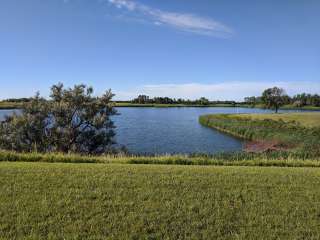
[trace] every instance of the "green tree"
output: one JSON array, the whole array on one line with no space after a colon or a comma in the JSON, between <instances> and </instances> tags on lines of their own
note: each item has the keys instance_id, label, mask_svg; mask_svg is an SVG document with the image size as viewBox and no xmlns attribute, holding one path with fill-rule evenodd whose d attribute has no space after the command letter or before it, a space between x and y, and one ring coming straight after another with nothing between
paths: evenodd
<instances>
[{"instance_id":1,"label":"green tree","mask_svg":"<svg viewBox=\"0 0 320 240\"><path fill-rule=\"evenodd\" d=\"M29 152L33 151L44 152L70 152L88 154L99 154L111 151L115 134L114 130L115 126L110 116L117 114L111 101L113 95L111 90L106 91L101 97L92 97L93 89L84 85L77 85L73 88L65 89L63 84L58 84L51 87L50 101L42 98L37 94L29 103L25 103L22 108L21 113L8 117L4 121L0 123L0 148L10 150Z\"/></svg>"},{"instance_id":2,"label":"green tree","mask_svg":"<svg viewBox=\"0 0 320 240\"><path fill-rule=\"evenodd\" d=\"M134 103L145 104L150 102L150 100L149 96L143 95L139 95L137 98L132 101Z\"/></svg>"},{"instance_id":3,"label":"green tree","mask_svg":"<svg viewBox=\"0 0 320 240\"><path fill-rule=\"evenodd\" d=\"M204 97L202 97L198 100L200 105L209 105L209 103L210 103L208 99Z\"/></svg>"},{"instance_id":4,"label":"green tree","mask_svg":"<svg viewBox=\"0 0 320 240\"><path fill-rule=\"evenodd\" d=\"M264 90L264 91L261 98L266 107L270 109L274 109L277 114L279 108L285 104L286 96L285 92L282 88L274 87Z\"/></svg>"}]
</instances>

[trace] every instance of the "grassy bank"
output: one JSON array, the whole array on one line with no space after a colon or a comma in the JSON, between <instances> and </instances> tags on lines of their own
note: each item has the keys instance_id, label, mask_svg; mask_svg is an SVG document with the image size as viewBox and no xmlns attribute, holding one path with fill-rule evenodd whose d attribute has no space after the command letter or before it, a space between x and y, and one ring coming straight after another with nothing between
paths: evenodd
<instances>
[{"instance_id":1,"label":"grassy bank","mask_svg":"<svg viewBox=\"0 0 320 240\"><path fill-rule=\"evenodd\" d=\"M210 115L202 116L199 118L199 122L204 125L233 135L242 138L252 141L269 142L273 142L275 146L279 149L298 152L318 156L320 155L320 113L289 113L285 114L244 114L232 115L228 114Z\"/></svg>"},{"instance_id":2,"label":"grassy bank","mask_svg":"<svg viewBox=\"0 0 320 240\"><path fill-rule=\"evenodd\" d=\"M279 109L288 110L301 110L316 111L320 111L320 107L314 106L305 106L299 107L292 105L285 105L283 106Z\"/></svg>"},{"instance_id":3,"label":"grassy bank","mask_svg":"<svg viewBox=\"0 0 320 240\"><path fill-rule=\"evenodd\" d=\"M6 102L0 101L0 109L19 109L22 105L22 103Z\"/></svg>"},{"instance_id":4,"label":"grassy bank","mask_svg":"<svg viewBox=\"0 0 320 240\"><path fill-rule=\"evenodd\" d=\"M320 170L307 168L270 168L248 167L215 167L181 166L127 165L23 163L0 163L0 239L316 239L320 238L319 218L320 210L318 202L320 195Z\"/></svg>"}]
</instances>

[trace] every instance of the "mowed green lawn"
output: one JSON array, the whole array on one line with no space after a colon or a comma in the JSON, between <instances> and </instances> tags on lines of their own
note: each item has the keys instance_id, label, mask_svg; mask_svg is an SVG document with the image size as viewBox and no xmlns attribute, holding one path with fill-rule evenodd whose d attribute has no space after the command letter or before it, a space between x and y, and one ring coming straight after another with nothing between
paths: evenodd
<instances>
[{"instance_id":1,"label":"mowed green lawn","mask_svg":"<svg viewBox=\"0 0 320 240\"><path fill-rule=\"evenodd\" d=\"M280 119L286 122L295 121L306 127L320 127L320 112L301 112L297 113L289 113L269 114L238 114L232 115L238 117L250 118L256 120L272 119L273 120L280 120Z\"/></svg>"},{"instance_id":2,"label":"mowed green lawn","mask_svg":"<svg viewBox=\"0 0 320 240\"><path fill-rule=\"evenodd\" d=\"M230 167L153 165L81 164L53 163L15 163L1 162L0 170L0 239L247 239L320 239L320 168Z\"/></svg>"}]
</instances>

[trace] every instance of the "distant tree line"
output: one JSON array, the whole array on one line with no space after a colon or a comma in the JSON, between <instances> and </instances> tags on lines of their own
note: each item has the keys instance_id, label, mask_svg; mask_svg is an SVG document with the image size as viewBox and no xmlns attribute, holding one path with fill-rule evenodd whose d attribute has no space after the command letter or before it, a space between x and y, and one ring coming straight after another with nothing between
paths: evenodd
<instances>
[{"instance_id":1,"label":"distant tree line","mask_svg":"<svg viewBox=\"0 0 320 240\"><path fill-rule=\"evenodd\" d=\"M7 102L20 103L30 102L32 99L33 98L11 98L3 100L3 102Z\"/></svg>"},{"instance_id":2,"label":"distant tree line","mask_svg":"<svg viewBox=\"0 0 320 240\"><path fill-rule=\"evenodd\" d=\"M319 107L320 105L320 95L316 94L312 95L312 94L301 93L303 94L298 94L292 97L291 102L293 104L297 106L315 106Z\"/></svg>"},{"instance_id":3,"label":"distant tree line","mask_svg":"<svg viewBox=\"0 0 320 240\"><path fill-rule=\"evenodd\" d=\"M145 104L175 104L194 105L201 105L220 104L234 104L235 106L236 102L234 101L209 101L207 98L203 97L200 98L195 100L185 99L180 98L176 99L177 98L162 97L158 97L150 98L149 96L145 95L139 95L139 96L131 101L132 103Z\"/></svg>"},{"instance_id":4,"label":"distant tree line","mask_svg":"<svg viewBox=\"0 0 320 240\"><path fill-rule=\"evenodd\" d=\"M245 97L244 102L228 101L211 101L204 97L194 100L184 99L180 98L158 97L151 98L146 95L140 95L136 98L131 101L132 103L145 104L172 104L195 105L204 105L202 106L210 105L225 104L234 106L248 104L254 107L257 105L264 105L266 108L273 109L277 112L281 106L287 105L291 105L295 107L299 107L310 106L320 107L320 96L317 94L310 94L304 93L295 95L291 97L287 95L284 89L277 87L272 87L264 90L261 96L257 96Z\"/></svg>"},{"instance_id":5,"label":"distant tree line","mask_svg":"<svg viewBox=\"0 0 320 240\"><path fill-rule=\"evenodd\" d=\"M283 91L281 98L282 105L294 105L292 106L298 107L311 106L320 107L320 95L316 94L311 94L303 93L295 95L291 97L289 96ZM265 104L266 102L262 93L262 96L255 97L255 96L248 97L244 98L244 103L249 104L253 106L260 104Z\"/></svg>"}]
</instances>

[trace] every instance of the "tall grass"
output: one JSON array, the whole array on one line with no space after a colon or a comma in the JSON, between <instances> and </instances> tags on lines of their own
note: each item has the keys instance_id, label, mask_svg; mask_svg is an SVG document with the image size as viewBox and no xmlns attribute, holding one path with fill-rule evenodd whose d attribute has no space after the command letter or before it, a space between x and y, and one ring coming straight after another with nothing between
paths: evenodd
<instances>
[{"instance_id":1,"label":"tall grass","mask_svg":"<svg viewBox=\"0 0 320 240\"><path fill-rule=\"evenodd\" d=\"M37 162L60 163L93 163L108 164L112 163L123 164L155 164L178 165L205 165L228 166L267 166L290 167L320 167L320 157L315 157L311 158L310 156L297 153L280 152L266 153L247 153L243 152L229 153L223 153L211 155L204 154L184 155L165 155L145 156L123 155L90 156L73 154L51 153L47 154L35 153L19 153L7 151L0 151L0 162Z\"/></svg>"}]
</instances>

